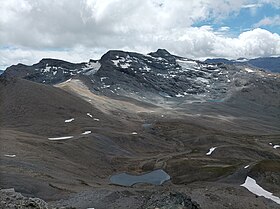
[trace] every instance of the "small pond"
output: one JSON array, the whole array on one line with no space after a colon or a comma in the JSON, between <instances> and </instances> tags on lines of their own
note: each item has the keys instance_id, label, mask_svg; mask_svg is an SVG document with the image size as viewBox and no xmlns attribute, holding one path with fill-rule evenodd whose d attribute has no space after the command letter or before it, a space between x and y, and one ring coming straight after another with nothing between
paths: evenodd
<instances>
[{"instance_id":1,"label":"small pond","mask_svg":"<svg viewBox=\"0 0 280 209\"><path fill-rule=\"evenodd\" d=\"M210 99L206 101L209 102L216 103L220 103L224 102L224 99Z\"/></svg>"},{"instance_id":2,"label":"small pond","mask_svg":"<svg viewBox=\"0 0 280 209\"><path fill-rule=\"evenodd\" d=\"M170 180L170 177L164 170L160 169L159 170L155 170L141 175L131 175L126 173L122 173L111 176L110 179L111 183L114 184L124 186L131 186L135 184L142 183L146 183L156 185L160 185L164 183L166 181Z\"/></svg>"}]
</instances>

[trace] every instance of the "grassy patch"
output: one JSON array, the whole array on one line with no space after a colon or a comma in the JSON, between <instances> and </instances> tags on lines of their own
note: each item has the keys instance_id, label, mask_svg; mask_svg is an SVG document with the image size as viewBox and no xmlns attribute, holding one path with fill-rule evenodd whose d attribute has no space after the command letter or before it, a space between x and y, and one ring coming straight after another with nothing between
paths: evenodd
<instances>
[{"instance_id":1,"label":"grassy patch","mask_svg":"<svg viewBox=\"0 0 280 209\"><path fill-rule=\"evenodd\" d=\"M268 172L266 171L275 172L280 172L280 160L263 160L259 162L253 167L251 171L254 172Z\"/></svg>"}]
</instances>

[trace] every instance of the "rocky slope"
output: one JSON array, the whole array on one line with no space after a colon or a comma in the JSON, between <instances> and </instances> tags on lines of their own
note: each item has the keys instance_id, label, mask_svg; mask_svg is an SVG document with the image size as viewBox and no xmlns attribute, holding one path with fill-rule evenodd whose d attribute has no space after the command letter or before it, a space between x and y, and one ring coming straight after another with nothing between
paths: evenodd
<instances>
[{"instance_id":1,"label":"rocky slope","mask_svg":"<svg viewBox=\"0 0 280 209\"><path fill-rule=\"evenodd\" d=\"M74 64L58 60L45 59L31 66L20 65L10 66L0 78L0 129L1 133L0 162L0 188L14 188L25 195L39 197L47 201L51 207L102 208L184 208L184 206L207 208L279 208L278 204L262 197L258 198L240 185L244 183L247 176L254 178L262 187L279 197L280 165L279 141L280 131L280 74L268 73L252 67L221 64L209 64L176 56L161 49L147 55L137 53L118 51L109 51L98 60L92 60L87 63ZM164 169L172 179L161 186L142 184L131 187L122 187L110 184L110 176L119 173L142 174L157 169Z\"/></svg>"},{"instance_id":2,"label":"rocky slope","mask_svg":"<svg viewBox=\"0 0 280 209\"><path fill-rule=\"evenodd\" d=\"M48 209L48 206L46 202L38 198L31 198L25 197L19 193L15 192L14 189L3 189L1 190L0 191L0 208L11 209Z\"/></svg>"}]
</instances>

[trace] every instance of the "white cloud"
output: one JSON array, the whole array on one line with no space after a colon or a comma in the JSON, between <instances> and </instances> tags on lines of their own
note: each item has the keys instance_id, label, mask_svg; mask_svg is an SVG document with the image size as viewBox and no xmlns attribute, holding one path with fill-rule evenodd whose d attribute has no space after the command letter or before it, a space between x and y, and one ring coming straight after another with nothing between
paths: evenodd
<instances>
[{"instance_id":1,"label":"white cloud","mask_svg":"<svg viewBox=\"0 0 280 209\"><path fill-rule=\"evenodd\" d=\"M173 29L182 29L190 26L198 21L207 20L209 17L219 19L223 18L234 12L238 12L243 4L250 0L237 0L233 1L217 0L188 0L187 5L185 0L178 0L174 1L164 0L135 0L131 1L125 0L58 0L60 1L52 0L0 0L0 45L13 45L36 48L49 47L72 47L79 44L93 47L107 45L111 45L113 41L117 42L121 41L120 45L127 38L140 33L144 35L147 33L159 33Z\"/></svg>"},{"instance_id":2,"label":"white cloud","mask_svg":"<svg viewBox=\"0 0 280 209\"><path fill-rule=\"evenodd\" d=\"M244 32L240 34L238 38L220 38L216 40L215 46L213 52L212 50L213 55L218 56L230 57L234 58L243 57L254 57L263 56L280 55L280 35L271 33L269 31L262 29L258 28L253 30Z\"/></svg>"},{"instance_id":3,"label":"white cloud","mask_svg":"<svg viewBox=\"0 0 280 209\"><path fill-rule=\"evenodd\" d=\"M156 35L148 34L143 37L140 35L134 37L134 42L128 46L124 45L116 47L114 44L112 47L98 48L85 47L83 46L70 48L67 50L44 50L25 48L8 48L0 50L0 55L1 59L0 64L0 68L20 62L28 64L34 63L45 57L62 59L74 62L79 62L86 61L92 58L97 59L108 50L114 48L145 53L154 51L158 48L165 48L175 54L192 58L199 59L209 57L225 57L229 58L250 57L280 55L280 36L263 29L256 29L244 32L235 38L230 38L220 33L217 34L211 27L206 26L204 27L192 27L181 30L166 31Z\"/></svg>"},{"instance_id":4,"label":"white cloud","mask_svg":"<svg viewBox=\"0 0 280 209\"><path fill-rule=\"evenodd\" d=\"M187 0L173 0L132 0L58 0L0 0L0 68L20 62L31 64L44 57L50 57L64 59L75 62L97 57L101 55L110 49L120 49L136 51L146 53L161 48L166 48L173 53L194 58L222 56L231 57L258 56L279 54L279 35L260 29L244 32L235 38L228 37L230 28L225 26L215 30L211 26L193 27L193 24L210 18L219 21L232 14L236 14L243 8L250 8L256 5L270 3L277 5L277 1L269 0L236 0L232 1L224 0Z\"/></svg>"},{"instance_id":5,"label":"white cloud","mask_svg":"<svg viewBox=\"0 0 280 209\"><path fill-rule=\"evenodd\" d=\"M222 26L224 27L220 27L218 30L218 31L225 32L230 30L230 27L226 26Z\"/></svg>"},{"instance_id":6,"label":"white cloud","mask_svg":"<svg viewBox=\"0 0 280 209\"><path fill-rule=\"evenodd\" d=\"M254 27L270 26L280 26L280 15L275 15L277 16L270 17L266 17L264 18L254 25Z\"/></svg>"},{"instance_id":7,"label":"white cloud","mask_svg":"<svg viewBox=\"0 0 280 209\"><path fill-rule=\"evenodd\" d=\"M249 4L245 5L242 5L242 8L257 8L262 6L262 4Z\"/></svg>"},{"instance_id":8,"label":"white cloud","mask_svg":"<svg viewBox=\"0 0 280 209\"><path fill-rule=\"evenodd\" d=\"M261 3L258 3L254 4L250 4L242 5L242 8L245 9L249 9L250 11L251 16L255 16L257 14L257 10L263 6L263 4Z\"/></svg>"}]
</instances>

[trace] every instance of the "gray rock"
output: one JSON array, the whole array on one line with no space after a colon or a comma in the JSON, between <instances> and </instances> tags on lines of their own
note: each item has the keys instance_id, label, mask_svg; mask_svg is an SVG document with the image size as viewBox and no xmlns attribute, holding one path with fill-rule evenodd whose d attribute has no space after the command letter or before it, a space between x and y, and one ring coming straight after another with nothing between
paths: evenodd
<instances>
[{"instance_id":1,"label":"gray rock","mask_svg":"<svg viewBox=\"0 0 280 209\"><path fill-rule=\"evenodd\" d=\"M0 208L11 209L48 209L48 205L47 204L44 200L37 198L31 198L25 197L19 193L15 192L16 191L12 188L13 189L1 189L0 192Z\"/></svg>"},{"instance_id":2,"label":"gray rock","mask_svg":"<svg viewBox=\"0 0 280 209\"><path fill-rule=\"evenodd\" d=\"M175 193L164 194L157 196L159 195L150 198L145 204L142 208L152 209L156 208L161 209L200 209L200 207L198 203L192 201L191 198L186 195L182 193L177 192Z\"/></svg>"}]
</instances>

